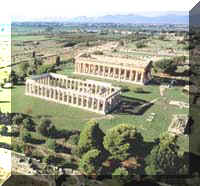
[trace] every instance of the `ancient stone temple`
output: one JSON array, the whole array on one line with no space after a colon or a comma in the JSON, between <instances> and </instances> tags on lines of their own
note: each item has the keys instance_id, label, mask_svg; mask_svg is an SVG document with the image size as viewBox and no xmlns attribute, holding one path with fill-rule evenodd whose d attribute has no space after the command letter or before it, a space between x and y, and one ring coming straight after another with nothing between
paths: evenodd
<instances>
[{"instance_id":1,"label":"ancient stone temple","mask_svg":"<svg viewBox=\"0 0 200 186\"><path fill-rule=\"evenodd\" d=\"M106 114L110 112L120 103L120 99L121 89L117 87L112 86L111 84L90 80L83 80L68 78L67 76L51 73L47 73L49 74L45 74L37 76L32 76L31 78L26 80L26 88L25 95L32 96L44 99L58 103L73 106L91 111L102 114Z\"/></svg>"},{"instance_id":2,"label":"ancient stone temple","mask_svg":"<svg viewBox=\"0 0 200 186\"><path fill-rule=\"evenodd\" d=\"M81 55L75 58L75 73L78 74L84 75L88 75L101 78L115 80L123 82L127 82L132 83L141 84L143 85L149 82L152 78L151 73L152 63L150 60L149 62L142 60L138 60L123 58L118 58L106 56L96 55L92 55L84 56L86 55Z\"/></svg>"}]
</instances>

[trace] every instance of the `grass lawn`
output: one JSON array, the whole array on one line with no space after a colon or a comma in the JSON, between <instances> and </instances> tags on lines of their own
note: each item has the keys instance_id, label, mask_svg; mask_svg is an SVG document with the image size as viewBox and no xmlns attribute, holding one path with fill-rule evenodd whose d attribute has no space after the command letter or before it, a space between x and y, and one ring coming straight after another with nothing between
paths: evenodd
<instances>
[{"instance_id":1,"label":"grass lawn","mask_svg":"<svg viewBox=\"0 0 200 186\"><path fill-rule=\"evenodd\" d=\"M11 145L11 137L4 136L0 136L0 141L1 143L5 143Z\"/></svg>"},{"instance_id":2,"label":"grass lawn","mask_svg":"<svg viewBox=\"0 0 200 186\"><path fill-rule=\"evenodd\" d=\"M110 114L109 118L102 115L91 112L86 111L78 108L55 103L46 101L41 99L28 96L24 96L24 86L18 86L12 89L12 112L21 112L26 113L27 110L32 110L31 115L37 120L41 116L51 119L58 129L78 129L82 130L85 123L89 120L93 118L98 120L101 128L105 131L110 128L122 123L126 123L131 125L137 127L139 131L143 134L145 141L151 141L160 136L162 133L167 131L168 127L172 120L172 114L188 114L188 109L181 109L175 106L168 105L169 100L175 100L187 102L189 98L183 94L180 87L175 87L167 90L165 98L160 97L159 92L159 86L147 86L143 87L146 93L135 93L134 91L136 87L140 87L137 85L132 85L128 84L130 91L123 93L122 96L126 109L122 112L117 110ZM180 141L183 150L188 151L188 138L183 136ZM157 100L156 102L151 104L147 107L142 107L142 105L147 104L156 98ZM146 120L152 115L150 114L155 113L154 119L150 122ZM116 84L123 84L121 83L115 83Z\"/></svg>"},{"instance_id":3,"label":"grass lawn","mask_svg":"<svg viewBox=\"0 0 200 186\"><path fill-rule=\"evenodd\" d=\"M12 41L37 41L47 39L44 35L29 36L25 35L12 35L11 38Z\"/></svg>"},{"instance_id":4,"label":"grass lawn","mask_svg":"<svg viewBox=\"0 0 200 186\"><path fill-rule=\"evenodd\" d=\"M0 89L0 96L1 94L0 99L0 110L5 113L6 112L10 112L11 110L11 89Z\"/></svg>"}]
</instances>

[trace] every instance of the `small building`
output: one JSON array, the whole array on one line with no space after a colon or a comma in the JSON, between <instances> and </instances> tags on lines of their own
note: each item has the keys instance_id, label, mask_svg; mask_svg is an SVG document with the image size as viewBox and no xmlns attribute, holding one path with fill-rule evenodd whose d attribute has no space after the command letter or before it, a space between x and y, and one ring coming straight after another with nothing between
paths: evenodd
<instances>
[{"instance_id":1,"label":"small building","mask_svg":"<svg viewBox=\"0 0 200 186\"><path fill-rule=\"evenodd\" d=\"M134 83L143 85L148 83L152 78L151 72L152 66L152 61L147 61L135 59L131 59L115 57L106 56L98 55L82 55L84 54L77 56L75 59L75 72L76 74L87 75L101 78L106 79L114 80L124 82Z\"/></svg>"}]
</instances>

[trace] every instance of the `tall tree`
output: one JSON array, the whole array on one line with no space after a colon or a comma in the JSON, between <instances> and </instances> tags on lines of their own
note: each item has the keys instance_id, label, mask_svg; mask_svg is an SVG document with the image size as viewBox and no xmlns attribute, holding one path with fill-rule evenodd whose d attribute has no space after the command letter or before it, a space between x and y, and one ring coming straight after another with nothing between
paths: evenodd
<instances>
[{"instance_id":1,"label":"tall tree","mask_svg":"<svg viewBox=\"0 0 200 186\"><path fill-rule=\"evenodd\" d=\"M110 153L112 158L115 159L121 160L121 161L125 160L132 155L135 156L137 155L139 144L142 144L143 140L143 139L142 135L138 132L137 131L135 127L130 126L126 124L122 124L120 125L115 127L111 129L107 132L103 142L105 149Z\"/></svg>"},{"instance_id":2,"label":"tall tree","mask_svg":"<svg viewBox=\"0 0 200 186\"><path fill-rule=\"evenodd\" d=\"M147 155L146 162L147 166L145 170L147 174L154 175L160 174L165 175L172 175L179 174L179 171L182 167L182 160L180 156L178 154L179 147L176 143L177 141L176 137L171 136L167 134L163 135L165 136L161 136L159 144L155 146L154 147L149 155L148 157Z\"/></svg>"},{"instance_id":3,"label":"tall tree","mask_svg":"<svg viewBox=\"0 0 200 186\"><path fill-rule=\"evenodd\" d=\"M105 135L101 129L99 128L99 124L94 120L92 120L88 122L86 126L82 131L80 135L80 139L78 144L79 152L80 150L80 155L82 155L90 150L95 149L99 149L97 150L103 151L103 139Z\"/></svg>"}]
</instances>

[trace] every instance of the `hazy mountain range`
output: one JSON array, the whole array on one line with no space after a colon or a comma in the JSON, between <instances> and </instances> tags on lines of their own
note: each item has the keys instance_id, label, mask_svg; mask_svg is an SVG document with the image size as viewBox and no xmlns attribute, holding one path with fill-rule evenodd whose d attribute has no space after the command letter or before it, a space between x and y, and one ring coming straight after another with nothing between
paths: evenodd
<instances>
[{"instance_id":1,"label":"hazy mountain range","mask_svg":"<svg viewBox=\"0 0 200 186\"><path fill-rule=\"evenodd\" d=\"M72 18L60 17L59 16L55 17L47 17L39 18L17 17L13 17L13 21L55 21L62 22L83 23L119 23L123 24L127 23L138 24L189 24L189 12L139 12L141 13L127 14L119 14L107 15L95 17L80 16Z\"/></svg>"}]
</instances>

